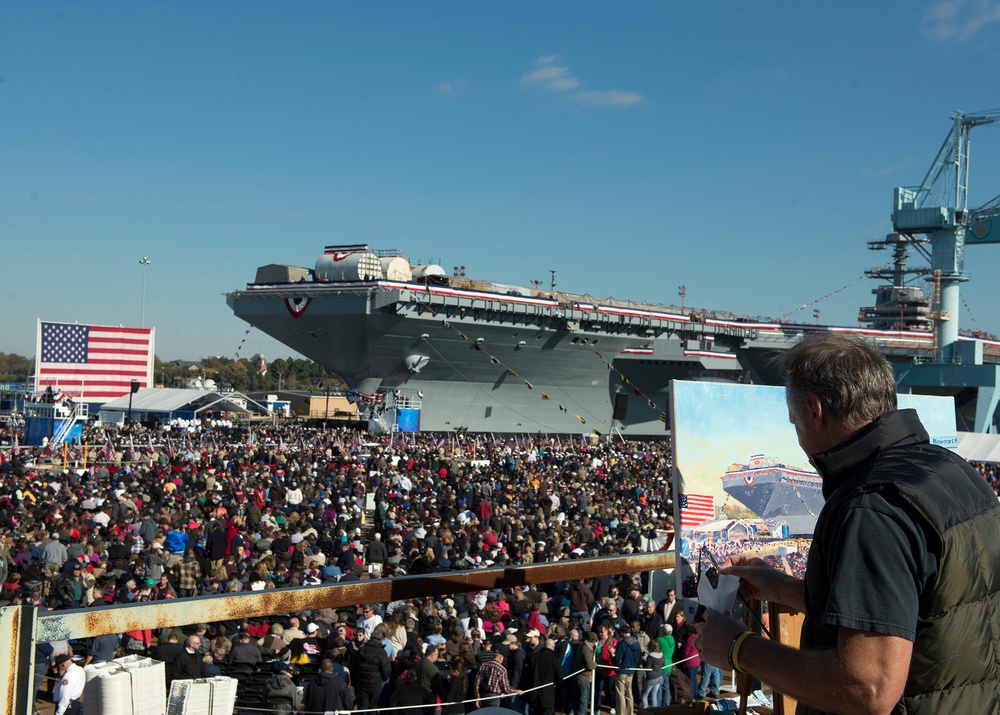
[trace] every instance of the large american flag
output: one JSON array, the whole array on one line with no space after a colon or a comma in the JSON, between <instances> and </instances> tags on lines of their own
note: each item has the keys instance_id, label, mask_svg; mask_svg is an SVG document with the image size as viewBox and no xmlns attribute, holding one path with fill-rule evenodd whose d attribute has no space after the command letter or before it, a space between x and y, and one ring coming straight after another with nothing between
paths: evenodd
<instances>
[{"instance_id":1,"label":"large american flag","mask_svg":"<svg viewBox=\"0 0 1000 715\"><path fill-rule=\"evenodd\" d=\"M715 517L714 504L714 497L710 495L688 494L681 494L679 498L679 510L682 529L695 527Z\"/></svg>"},{"instance_id":2,"label":"large american flag","mask_svg":"<svg viewBox=\"0 0 1000 715\"><path fill-rule=\"evenodd\" d=\"M154 354L154 329L88 325L39 321L36 356L36 373L38 390L50 386L78 399L101 402L121 397L129 393L132 380L138 381L141 388L151 386Z\"/></svg>"}]
</instances>

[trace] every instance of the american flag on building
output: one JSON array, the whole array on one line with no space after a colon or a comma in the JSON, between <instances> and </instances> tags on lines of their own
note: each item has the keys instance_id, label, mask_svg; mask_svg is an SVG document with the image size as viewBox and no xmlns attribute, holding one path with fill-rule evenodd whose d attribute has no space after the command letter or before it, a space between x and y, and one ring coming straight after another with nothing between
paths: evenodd
<instances>
[{"instance_id":1,"label":"american flag on building","mask_svg":"<svg viewBox=\"0 0 1000 715\"><path fill-rule=\"evenodd\" d=\"M36 350L36 373L38 390L49 386L79 400L104 402L129 394L132 380L139 382L140 387L151 387L154 355L154 329L134 328L39 321Z\"/></svg>"},{"instance_id":2,"label":"american flag on building","mask_svg":"<svg viewBox=\"0 0 1000 715\"><path fill-rule=\"evenodd\" d=\"M681 494L679 498L679 508L681 529L689 529L697 526L715 517L714 500L713 495L687 494Z\"/></svg>"}]
</instances>

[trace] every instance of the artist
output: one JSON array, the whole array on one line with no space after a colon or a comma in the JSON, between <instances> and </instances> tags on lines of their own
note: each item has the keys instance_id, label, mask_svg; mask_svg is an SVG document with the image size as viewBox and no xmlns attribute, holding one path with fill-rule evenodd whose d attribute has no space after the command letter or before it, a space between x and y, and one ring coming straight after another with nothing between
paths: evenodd
<instances>
[{"instance_id":1,"label":"artist","mask_svg":"<svg viewBox=\"0 0 1000 715\"><path fill-rule=\"evenodd\" d=\"M880 354L859 340L830 334L804 341L779 358L786 382L789 414L800 445L822 477L826 502L817 522L804 581L784 574L757 558L735 557L725 563L721 572L740 576L743 596L781 603L806 615L799 650L747 633L744 625L726 615L710 611L698 629L703 660L749 673L798 701L798 714L955 713L970 715L1000 711L1000 505L982 476L950 451L932 445L914 410L897 410L892 368Z\"/></svg>"}]
</instances>

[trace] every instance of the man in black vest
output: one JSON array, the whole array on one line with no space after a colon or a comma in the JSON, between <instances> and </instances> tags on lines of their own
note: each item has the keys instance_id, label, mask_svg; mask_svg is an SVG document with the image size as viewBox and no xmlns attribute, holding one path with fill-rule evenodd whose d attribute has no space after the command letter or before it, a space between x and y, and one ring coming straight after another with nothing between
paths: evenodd
<instances>
[{"instance_id":1,"label":"man in black vest","mask_svg":"<svg viewBox=\"0 0 1000 715\"><path fill-rule=\"evenodd\" d=\"M1000 505L983 477L954 453L932 444L914 410L897 410L893 369L877 351L858 339L829 334L803 341L782 356L789 415L802 448L823 479L825 503L816 526L804 581L774 570L759 558L734 557L721 570L740 577L743 595L784 604L806 615L799 650L747 633L742 623L710 610L699 628L699 646L706 662L747 672L798 701L798 713L962 713L966 715L996 712L1000 667L994 636L1000 629L1000 579L994 578L1000 564Z\"/></svg>"}]
</instances>

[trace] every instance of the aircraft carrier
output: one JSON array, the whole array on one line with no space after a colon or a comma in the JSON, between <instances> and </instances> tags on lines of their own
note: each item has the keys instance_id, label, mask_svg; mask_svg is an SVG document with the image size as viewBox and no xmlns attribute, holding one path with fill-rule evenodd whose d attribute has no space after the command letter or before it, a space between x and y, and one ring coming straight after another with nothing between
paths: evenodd
<instances>
[{"instance_id":1,"label":"aircraft carrier","mask_svg":"<svg viewBox=\"0 0 1000 715\"><path fill-rule=\"evenodd\" d=\"M376 251L367 245L327 246L312 268L275 264L259 267L253 283L227 294L227 303L238 317L344 379L376 429L412 431L467 431L501 433L606 434L617 430L628 436L658 436L670 429L667 388L672 379L739 381L776 385L778 377L769 366L770 358L810 334L830 331L866 336L892 360L907 363L933 357L934 333L905 321L892 328L841 327L754 320L745 316L601 299L589 295L508 285L447 274L439 264L411 265L400 250ZM977 340L986 363L1000 363L1000 342Z\"/></svg>"}]
</instances>

